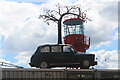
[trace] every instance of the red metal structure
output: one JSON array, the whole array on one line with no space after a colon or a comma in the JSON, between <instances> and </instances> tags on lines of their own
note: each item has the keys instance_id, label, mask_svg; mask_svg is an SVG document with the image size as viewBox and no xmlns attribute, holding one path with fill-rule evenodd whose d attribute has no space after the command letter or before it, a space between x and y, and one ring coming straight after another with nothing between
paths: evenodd
<instances>
[{"instance_id":1,"label":"red metal structure","mask_svg":"<svg viewBox=\"0 0 120 80\"><path fill-rule=\"evenodd\" d=\"M70 44L75 48L77 52L86 52L87 48L88 50L90 46L90 37L85 36L84 33L84 25L83 24L85 21L86 16L83 16L83 14L80 14L80 16L74 16L76 15L72 16L74 15L69 15L66 17L65 18L64 22L63 20L64 28L64 43L66 44Z\"/></svg>"}]
</instances>

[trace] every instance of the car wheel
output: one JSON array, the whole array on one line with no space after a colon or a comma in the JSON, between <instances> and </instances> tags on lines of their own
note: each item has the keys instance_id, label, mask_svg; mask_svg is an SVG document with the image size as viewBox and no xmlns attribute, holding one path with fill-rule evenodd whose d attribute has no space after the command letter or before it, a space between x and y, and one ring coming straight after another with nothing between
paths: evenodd
<instances>
[{"instance_id":1,"label":"car wheel","mask_svg":"<svg viewBox=\"0 0 120 80\"><path fill-rule=\"evenodd\" d=\"M41 62L40 64L40 68L48 68L48 63L46 62Z\"/></svg>"},{"instance_id":2,"label":"car wheel","mask_svg":"<svg viewBox=\"0 0 120 80\"><path fill-rule=\"evenodd\" d=\"M79 68L84 69L89 69L90 65L90 64L88 60L84 60L82 63L81 67Z\"/></svg>"}]
</instances>

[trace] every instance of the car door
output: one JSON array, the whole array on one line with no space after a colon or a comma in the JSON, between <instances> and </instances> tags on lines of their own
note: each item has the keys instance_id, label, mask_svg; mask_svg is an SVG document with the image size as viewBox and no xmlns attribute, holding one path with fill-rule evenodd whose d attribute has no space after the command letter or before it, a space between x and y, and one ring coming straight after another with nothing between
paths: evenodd
<instances>
[{"instance_id":1,"label":"car door","mask_svg":"<svg viewBox=\"0 0 120 80\"><path fill-rule=\"evenodd\" d=\"M57 64L61 63L60 58L62 50L62 47L59 45L55 45L51 46L51 59L53 64Z\"/></svg>"},{"instance_id":2,"label":"car door","mask_svg":"<svg viewBox=\"0 0 120 80\"><path fill-rule=\"evenodd\" d=\"M50 46L46 46L42 47L40 52L41 56L38 57L42 60L41 61L51 62L50 61L51 56L50 53Z\"/></svg>"},{"instance_id":3,"label":"car door","mask_svg":"<svg viewBox=\"0 0 120 80\"><path fill-rule=\"evenodd\" d=\"M70 46L63 46L63 50L62 57L63 57L61 61L65 64L72 64L74 61L74 53L75 52L71 51Z\"/></svg>"}]
</instances>

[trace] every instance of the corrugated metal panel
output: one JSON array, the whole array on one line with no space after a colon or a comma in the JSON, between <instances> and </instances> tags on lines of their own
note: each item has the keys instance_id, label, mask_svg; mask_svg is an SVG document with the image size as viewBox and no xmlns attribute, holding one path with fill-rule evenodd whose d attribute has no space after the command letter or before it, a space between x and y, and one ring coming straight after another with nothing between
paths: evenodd
<instances>
[{"instance_id":1,"label":"corrugated metal panel","mask_svg":"<svg viewBox=\"0 0 120 80\"><path fill-rule=\"evenodd\" d=\"M52 78L50 79L57 78L66 78L65 71L64 69L59 70L61 69L13 69L3 68L2 71L2 78L25 78L29 79L38 78L45 79Z\"/></svg>"},{"instance_id":2,"label":"corrugated metal panel","mask_svg":"<svg viewBox=\"0 0 120 80\"><path fill-rule=\"evenodd\" d=\"M3 80L7 78L7 80L20 80L18 79L23 80L42 80L46 79L51 80L57 80L55 79L61 80L59 79L63 80L64 79L69 80L69 78L78 79L93 78L91 79L97 80L95 79L99 80L103 80L100 78L104 78L109 80L109 78L112 79L120 79L120 70L110 70L106 69L108 70L98 69L25 69L9 68L3 68L0 73L2 76L2 78Z\"/></svg>"},{"instance_id":3,"label":"corrugated metal panel","mask_svg":"<svg viewBox=\"0 0 120 80\"><path fill-rule=\"evenodd\" d=\"M68 78L82 79L83 79L87 80L85 79L89 80L87 79L93 80L91 79L98 80L120 80L120 68L119 70L115 69L78 69L80 70L75 69L71 69L69 70L68 71L68 75L67 73Z\"/></svg>"}]
</instances>

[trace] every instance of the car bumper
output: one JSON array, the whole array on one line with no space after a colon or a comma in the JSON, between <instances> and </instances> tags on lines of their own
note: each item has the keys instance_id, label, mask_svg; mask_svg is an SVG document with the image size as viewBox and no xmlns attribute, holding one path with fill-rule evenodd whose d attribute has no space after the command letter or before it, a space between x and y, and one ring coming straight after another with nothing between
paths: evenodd
<instances>
[{"instance_id":1,"label":"car bumper","mask_svg":"<svg viewBox=\"0 0 120 80\"><path fill-rule=\"evenodd\" d=\"M36 67L31 63L28 64L32 67Z\"/></svg>"},{"instance_id":2,"label":"car bumper","mask_svg":"<svg viewBox=\"0 0 120 80\"><path fill-rule=\"evenodd\" d=\"M96 62L95 60L92 65L93 66L98 64L97 60Z\"/></svg>"}]
</instances>

